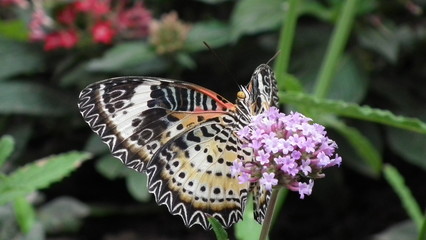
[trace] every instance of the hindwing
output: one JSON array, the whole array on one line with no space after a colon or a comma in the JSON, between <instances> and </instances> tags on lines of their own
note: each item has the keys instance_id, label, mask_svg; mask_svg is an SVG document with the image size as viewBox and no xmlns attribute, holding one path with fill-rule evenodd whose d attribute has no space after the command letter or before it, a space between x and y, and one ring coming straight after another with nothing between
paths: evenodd
<instances>
[{"instance_id":1,"label":"hindwing","mask_svg":"<svg viewBox=\"0 0 426 240\"><path fill-rule=\"evenodd\" d=\"M262 113L268 109L272 106L278 108L279 106L278 91L277 82L273 72L269 66L265 64L260 64L255 70L252 76L251 80L247 86L247 88L250 93L250 99L248 104L250 105L251 115L255 116ZM253 196L254 212L254 216L257 222L261 223L262 225L268 205L271 193L272 192L268 191L257 182L250 185L250 191Z\"/></svg>"}]
</instances>

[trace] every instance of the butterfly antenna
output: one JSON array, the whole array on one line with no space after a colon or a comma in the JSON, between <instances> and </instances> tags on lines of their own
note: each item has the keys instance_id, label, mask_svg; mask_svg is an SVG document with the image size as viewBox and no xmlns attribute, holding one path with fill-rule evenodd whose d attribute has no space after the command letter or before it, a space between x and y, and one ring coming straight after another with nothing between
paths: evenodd
<instances>
[{"instance_id":1,"label":"butterfly antenna","mask_svg":"<svg viewBox=\"0 0 426 240\"><path fill-rule=\"evenodd\" d=\"M269 65L269 63L273 60L280 54L280 50L279 50L272 56L273 57L269 59L266 64Z\"/></svg>"},{"instance_id":2,"label":"butterfly antenna","mask_svg":"<svg viewBox=\"0 0 426 240\"><path fill-rule=\"evenodd\" d=\"M228 67L224 62L221 57L217 55L215 51L204 41L203 42L203 43L216 58L224 67L227 73L231 76L233 80L237 85L240 89L241 87L238 83L235 78L235 74L234 76Z\"/></svg>"}]
</instances>

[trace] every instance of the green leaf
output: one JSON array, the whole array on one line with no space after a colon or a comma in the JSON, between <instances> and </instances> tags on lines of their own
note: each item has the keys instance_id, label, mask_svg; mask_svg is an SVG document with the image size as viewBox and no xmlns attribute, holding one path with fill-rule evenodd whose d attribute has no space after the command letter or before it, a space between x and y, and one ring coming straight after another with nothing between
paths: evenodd
<instances>
[{"instance_id":1,"label":"green leaf","mask_svg":"<svg viewBox=\"0 0 426 240\"><path fill-rule=\"evenodd\" d=\"M368 106L360 106L355 104L339 101L316 98L305 94L292 92L280 92L279 95L281 102L311 109L320 112L331 113L342 116L379 123L416 132L426 134L426 123L416 118L412 118L395 115L391 112L387 110L375 109Z\"/></svg>"},{"instance_id":2,"label":"green leaf","mask_svg":"<svg viewBox=\"0 0 426 240\"><path fill-rule=\"evenodd\" d=\"M280 25L284 16L285 12L285 0L268 0L266 4L264 0L244 0L242 1L238 1L235 7L231 17L231 36L232 41L236 41L239 37L245 34L252 34L259 33L265 31L272 30L276 30Z\"/></svg>"},{"instance_id":3,"label":"green leaf","mask_svg":"<svg viewBox=\"0 0 426 240\"><path fill-rule=\"evenodd\" d=\"M426 170L426 151L425 147L426 139L426 135L422 134L404 131L400 129L388 128L387 131L387 139L389 143L393 150L403 157L407 161L420 167Z\"/></svg>"},{"instance_id":4,"label":"green leaf","mask_svg":"<svg viewBox=\"0 0 426 240\"><path fill-rule=\"evenodd\" d=\"M282 86L283 84L284 89L288 91L300 92L304 92L303 86L302 85L300 81L293 75L289 74L285 74L284 76L284 80Z\"/></svg>"},{"instance_id":5,"label":"green leaf","mask_svg":"<svg viewBox=\"0 0 426 240\"><path fill-rule=\"evenodd\" d=\"M69 197L59 197L49 202L41 207L39 211L39 218L48 233L55 233L74 232L78 230L82 223L82 219L88 216L90 212L90 208L83 203L73 198Z\"/></svg>"},{"instance_id":6,"label":"green leaf","mask_svg":"<svg viewBox=\"0 0 426 240\"><path fill-rule=\"evenodd\" d=\"M109 77L109 75L105 74L95 74L92 72L88 71L87 66L88 62L83 62L81 63L80 63L76 66L74 66L67 71L66 74L61 74L60 77L59 83L61 87L68 87L73 86L78 88L81 89L92 83Z\"/></svg>"},{"instance_id":7,"label":"green leaf","mask_svg":"<svg viewBox=\"0 0 426 240\"><path fill-rule=\"evenodd\" d=\"M116 158L112 156L108 153L101 158L96 162L96 167L97 171L107 178L111 180L121 177L126 177L129 169L128 169Z\"/></svg>"},{"instance_id":8,"label":"green leaf","mask_svg":"<svg viewBox=\"0 0 426 240\"><path fill-rule=\"evenodd\" d=\"M93 133L94 134L91 134L84 147L84 151L89 152L95 155L109 153L109 150L106 144L102 142L101 138L97 135ZM89 126L86 127L89 128Z\"/></svg>"},{"instance_id":9,"label":"green leaf","mask_svg":"<svg viewBox=\"0 0 426 240\"><path fill-rule=\"evenodd\" d=\"M14 199L14 204L13 204L16 217L18 223L22 232L27 233L31 230L35 222L35 212L33 206L23 197L18 197L15 201Z\"/></svg>"},{"instance_id":10,"label":"green leaf","mask_svg":"<svg viewBox=\"0 0 426 240\"><path fill-rule=\"evenodd\" d=\"M0 139L0 168L12 153L15 145L14 139L10 136L6 136L8 135L4 136Z\"/></svg>"},{"instance_id":11,"label":"green leaf","mask_svg":"<svg viewBox=\"0 0 426 240\"><path fill-rule=\"evenodd\" d=\"M370 174L376 177L381 173L382 167L383 162L380 153L376 149L376 148L370 141L370 140L363 135L361 133L357 128L350 127L340 121L335 120L326 125L333 128L339 132L340 134L344 136L354 149L357 154L369 167L366 171Z\"/></svg>"},{"instance_id":12,"label":"green leaf","mask_svg":"<svg viewBox=\"0 0 426 240\"><path fill-rule=\"evenodd\" d=\"M305 89L311 91L313 91L314 84L317 76L327 48L327 44L330 38L331 30L324 26L318 25L320 26L306 26L298 27L294 39L294 46L291 50L293 55L297 55L297 58L292 58L291 61L290 68L295 76L302 82ZM309 52L305 50L309 48Z\"/></svg>"},{"instance_id":13,"label":"green leaf","mask_svg":"<svg viewBox=\"0 0 426 240\"><path fill-rule=\"evenodd\" d=\"M342 10L343 1L339 0L325 1L316 1L306 0L301 4L300 13L301 15L305 14L313 16L321 20L331 22L336 22L338 15ZM377 1L358 1L356 8L356 15L364 15L369 13L372 11L376 10L377 6Z\"/></svg>"},{"instance_id":14,"label":"green leaf","mask_svg":"<svg viewBox=\"0 0 426 240\"><path fill-rule=\"evenodd\" d=\"M15 200L16 198L25 196L30 193L47 187L53 183L59 181L80 165L85 160L89 159L91 155L87 153L79 152L70 152L62 154L50 156L32 163L28 164L12 173L7 177L0 181L0 205Z\"/></svg>"},{"instance_id":15,"label":"green leaf","mask_svg":"<svg viewBox=\"0 0 426 240\"><path fill-rule=\"evenodd\" d=\"M32 82L0 82L0 114L24 114L40 116L48 115L49 116L60 116L69 113L75 106L75 101L61 92Z\"/></svg>"},{"instance_id":16,"label":"green leaf","mask_svg":"<svg viewBox=\"0 0 426 240\"><path fill-rule=\"evenodd\" d=\"M200 22L193 25L186 41L185 40L184 50L188 52L194 52L198 51L207 50L207 48L203 42L205 42L212 48L217 48L225 45L230 43L230 30L229 25L218 21L213 21Z\"/></svg>"},{"instance_id":17,"label":"green leaf","mask_svg":"<svg viewBox=\"0 0 426 240\"><path fill-rule=\"evenodd\" d=\"M136 41L134 42L129 42L118 44L113 47L106 52L103 57L90 61L87 67L89 71L114 72L121 71L122 69L134 67L143 65L146 62L148 62L156 58L155 52L149 47L147 43L140 41Z\"/></svg>"},{"instance_id":18,"label":"green leaf","mask_svg":"<svg viewBox=\"0 0 426 240\"><path fill-rule=\"evenodd\" d=\"M33 48L27 44L14 41L6 39L0 37L0 56L1 54L0 63L0 81L9 77L12 76L25 73L29 73L40 72L44 67L44 62L42 56L42 52L38 50Z\"/></svg>"},{"instance_id":19,"label":"green leaf","mask_svg":"<svg viewBox=\"0 0 426 240\"><path fill-rule=\"evenodd\" d=\"M262 228L262 227L254 218L253 206L253 202L252 197L249 197L246 206L243 217L243 220L235 224L235 235L237 239L252 240L256 240L259 238Z\"/></svg>"},{"instance_id":20,"label":"green leaf","mask_svg":"<svg viewBox=\"0 0 426 240\"><path fill-rule=\"evenodd\" d=\"M192 58L186 53L180 53L176 55L176 60L178 64L188 69L195 69L196 65L196 64Z\"/></svg>"},{"instance_id":21,"label":"green leaf","mask_svg":"<svg viewBox=\"0 0 426 240\"><path fill-rule=\"evenodd\" d=\"M386 179L400 199L401 202L407 213L415 224L419 233L421 229L423 222L423 216L422 211L420 207L416 201L410 190L405 184L403 176L399 173L397 169L390 164L385 165L383 170L385 179Z\"/></svg>"},{"instance_id":22,"label":"green leaf","mask_svg":"<svg viewBox=\"0 0 426 240\"><path fill-rule=\"evenodd\" d=\"M119 160L112 156L108 153L103 157L96 162L96 167L97 171L107 178L111 180L122 177L126 177L126 182L127 188L129 192L136 200L140 201L145 202L149 200L151 196L148 191L147 186L147 177L145 173L138 172L132 169L125 167Z\"/></svg>"},{"instance_id":23,"label":"green leaf","mask_svg":"<svg viewBox=\"0 0 426 240\"><path fill-rule=\"evenodd\" d=\"M300 4L299 14L302 15L311 15L321 20L331 22L335 20L337 16L336 15L336 7L326 8L321 2L315 1L303 1L303 4Z\"/></svg>"},{"instance_id":24,"label":"green leaf","mask_svg":"<svg viewBox=\"0 0 426 240\"><path fill-rule=\"evenodd\" d=\"M4 206L0 206L0 239L3 240L10 239L14 239L16 235L21 232L20 231L18 224L17 226L16 218L15 214L11 205L2 205Z\"/></svg>"},{"instance_id":25,"label":"green leaf","mask_svg":"<svg viewBox=\"0 0 426 240\"><path fill-rule=\"evenodd\" d=\"M423 220L422 228L421 228L418 240L426 240L426 217L424 217Z\"/></svg>"},{"instance_id":26,"label":"green leaf","mask_svg":"<svg viewBox=\"0 0 426 240\"><path fill-rule=\"evenodd\" d=\"M6 132L6 134L12 136L14 140L14 150L13 152L8 159L8 161L13 161L21 157L24 153L32 134L35 130L33 125L32 122L28 121L27 122L23 122L18 125L9 126Z\"/></svg>"},{"instance_id":27,"label":"green leaf","mask_svg":"<svg viewBox=\"0 0 426 240\"><path fill-rule=\"evenodd\" d=\"M0 35L1 35L12 40L25 41L28 39L28 30L26 25L24 21L22 20L9 20L7 21L0 21Z\"/></svg>"},{"instance_id":28,"label":"green leaf","mask_svg":"<svg viewBox=\"0 0 426 240\"><path fill-rule=\"evenodd\" d=\"M379 54L391 63L396 63L398 59L398 55L400 48L400 40L396 33L396 29L389 25L385 27L376 28L378 27L361 29L361 32L357 35L360 41L361 45Z\"/></svg>"},{"instance_id":29,"label":"green leaf","mask_svg":"<svg viewBox=\"0 0 426 240\"><path fill-rule=\"evenodd\" d=\"M153 75L151 74L157 75L162 72L164 72L168 69L170 69L171 64L175 64L168 60L171 60L158 57L156 57L149 61L145 62L141 65L136 65L132 67L122 69L116 72L121 75L138 75L136 76L145 75Z\"/></svg>"},{"instance_id":30,"label":"green leaf","mask_svg":"<svg viewBox=\"0 0 426 240\"><path fill-rule=\"evenodd\" d=\"M144 173L138 172L131 169L126 169L128 173L128 175L126 179L126 182L127 188L130 194L137 200L142 202L146 202L150 200L151 196L152 195L148 192L147 183L147 175Z\"/></svg>"},{"instance_id":31,"label":"green leaf","mask_svg":"<svg viewBox=\"0 0 426 240\"><path fill-rule=\"evenodd\" d=\"M392 225L380 233L374 235L371 239L372 240L392 240L411 239L416 239L417 235L416 227L414 223L411 221L403 221L403 222Z\"/></svg>"},{"instance_id":32,"label":"green leaf","mask_svg":"<svg viewBox=\"0 0 426 240\"><path fill-rule=\"evenodd\" d=\"M363 99L366 94L367 90L367 84L368 82L367 75L358 65L355 61L353 57L345 55L341 60L337 67L336 73L334 79L333 77L332 86L329 91L328 97L326 97L330 99L341 100L348 102L352 102L357 103Z\"/></svg>"},{"instance_id":33,"label":"green leaf","mask_svg":"<svg viewBox=\"0 0 426 240\"><path fill-rule=\"evenodd\" d=\"M357 5L357 15L365 15L377 10L379 3L380 2L374 1L359 1Z\"/></svg>"},{"instance_id":34,"label":"green leaf","mask_svg":"<svg viewBox=\"0 0 426 240\"><path fill-rule=\"evenodd\" d=\"M19 238L17 239L22 240L46 240L46 236L44 229L44 227L41 223L37 222L36 221L30 232Z\"/></svg>"},{"instance_id":35,"label":"green leaf","mask_svg":"<svg viewBox=\"0 0 426 240\"><path fill-rule=\"evenodd\" d=\"M223 227L219 222L218 220L211 216L207 218L211 224L217 240L229 240L228 235L224 228Z\"/></svg>"}]
</instances>

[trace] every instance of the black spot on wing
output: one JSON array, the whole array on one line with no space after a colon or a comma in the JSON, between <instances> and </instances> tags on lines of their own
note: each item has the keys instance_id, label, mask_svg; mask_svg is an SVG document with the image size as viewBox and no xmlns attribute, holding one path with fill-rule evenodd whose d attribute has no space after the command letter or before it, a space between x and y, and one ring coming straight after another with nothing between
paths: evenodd
<instances>
[{"instance_id":1,"label":"black spot on wing","mask_svg":"<svg viewBox=\"0 0 426 240\"><path fill-rule=\"evenodd\" d=\"M209 133L207 128L205 127L200 127L200 131L201 130L204 137L212 137L216 135Z\"/></svg>"},{"instance_id":2,"label":"black spot on wing","mask_svg":"<svg viewBox=\"0 0 426 240\"><path fill-rule=\"evenodd\" d=\"M197 136L196 137L193 131L192 131L188 133L187 138L189 141L195 142L199 143L197 142L201 142L201 138Z\"/></svg>"},{"instance_id":3,"label":"black spot on wing","mask_svg":"<svg viewBox=\"0 0 426 240\"><path fill-rule=\"evenodd\" d=\"M188 147L187 143L183 140L180 138L179 138L175 140L174 143L175 145L181 149L187 149Z\"/></svg>"}]
</instances>

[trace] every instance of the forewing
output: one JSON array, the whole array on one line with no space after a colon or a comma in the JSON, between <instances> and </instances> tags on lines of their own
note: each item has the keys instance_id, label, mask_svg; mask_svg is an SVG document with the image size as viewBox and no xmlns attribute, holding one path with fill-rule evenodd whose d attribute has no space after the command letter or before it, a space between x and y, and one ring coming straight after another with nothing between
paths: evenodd
<instances>
[{"instance_id":1,"label":"forewing","mask_svg":"<svg viewBox=\"0 0 426 240\"><path fill-rule=\"evenodd\" d=\"M144 77L121 77L107 80L93 84L84 89L80 94L78 106L83 117L95 133L97 133L108 146L115 157L119 158L124 164L138 171L142 171L157 150L174 136L186 131L190 127L198 123L197 115L186 113L210 111L210 115L226 114L232 104L210 91L211 96L203 93L206 89L193 85L176 81ZM211 117L206 113L205 118Z\"/></svg>"}]
</instances>

